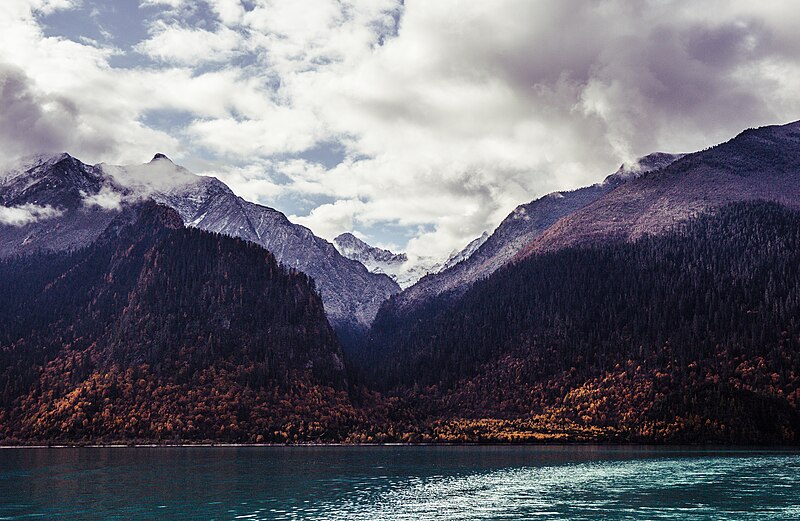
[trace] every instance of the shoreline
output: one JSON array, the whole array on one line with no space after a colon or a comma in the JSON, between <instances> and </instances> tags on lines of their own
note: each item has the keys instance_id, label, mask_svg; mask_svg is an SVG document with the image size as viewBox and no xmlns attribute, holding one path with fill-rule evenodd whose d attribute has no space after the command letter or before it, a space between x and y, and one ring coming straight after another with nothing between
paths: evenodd
<instances>
[{"instance_id":1,"label":"shoreline","mask_svg":"<svg viewBox=\"0 0 800 521\"><path fill-rule=\"evenodd\" d=\"M199 443L165 444L146 443L134 444L117 443L99 444L71 444L67 443L24 445L0 445L0 450L9 449L99 449L105 448L124 449L155 448L163 449L178 448L319 448L330 447L353 448L368 448L385 447L389 448L406 447L473 447L520 448L547 447L565 447L630 448L689 449L719 451L728 451L753 450L799 452L800 445L749 445L685 444L618 442L542 442L540 443L357 443L312 443L292 444L270 443Z\"/></svg>"}]
</instances>

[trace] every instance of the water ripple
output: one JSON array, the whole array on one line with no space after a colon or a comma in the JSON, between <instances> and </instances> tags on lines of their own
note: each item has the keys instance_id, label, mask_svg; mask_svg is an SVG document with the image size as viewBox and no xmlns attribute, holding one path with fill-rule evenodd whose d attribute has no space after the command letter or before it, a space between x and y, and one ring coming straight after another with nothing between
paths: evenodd
<instances>
[{"instance_id":1,"label":"water ripple","mask_svg":"<svg viewBox=\"0 0 800 521\"><path fill-rule=\"evenodd\" d=\"M738 452L705 452L658 449L554 447L465 447L341 448L303 449L87 449L42 451L0 450L0 519L57 519L292 520L351 521L406 520L416 521L533 519L538 520L706 520L773 520L800 519L800 453Z\"/></svg>"}]
</instances>

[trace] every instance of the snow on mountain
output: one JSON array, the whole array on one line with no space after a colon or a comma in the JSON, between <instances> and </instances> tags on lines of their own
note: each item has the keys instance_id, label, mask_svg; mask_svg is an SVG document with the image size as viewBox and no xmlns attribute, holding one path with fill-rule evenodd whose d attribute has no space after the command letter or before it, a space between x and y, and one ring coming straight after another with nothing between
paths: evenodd
<instances>
[{"instance_id":1,"label":"snow on mountain","mask_svg":"<svg viewBox=\"0 0 800 521\"><path fill-rule=\"evenodd\" d=\"M687 154L672 154L660 152L655 152L642 157L630 163L623 163L615 173L606 178L605 183L636 178L642 175L665 167L685 156Z\"/></svg>"},{"instance_id":2,"label":"snow on mountain","mask_svg":"<svg viewBox=\"0 0 800 521\"><path fill-rule=\"evenodd\" d=\"M370 272L389 275L402 288L408 288L426 275L437 273L466 259L488 238L488 233L484 232L482 236L469 243L464 249L451 252L450 256L444 260L431 256L409 256L405 253L394 253L388 250L373 247L347 231L334 239L334 244L341 254L346 257L362 263Z\"/></svg>"},{"instance_id":3,"label":"snow on mountain","mask_svg":"<svg viewBox=\"0 0 800 521\"><path fill-rule=\"evenodd\" d=\"M175 164L162 154L158 154L147 164L130 166L86 165L67 154L29 159L9 169L5 176L0 176L0 204L8 210L47 206L55 210L54 215L39 215L40 219L23 223L0 223L0 257L43 250L57 251L85 246L96 239L126 204L148 198L174 208L187 225L252 241L272 252L283 265L302 271L314 279L331 323L340 330L368 327L382 301L401 289L390 277L369 272L361 263L343 257L332 244L314 235L309 229L291 222L279 211L241 199L217 178L198 176Z\"/></svg>"},{"instance_id":4,"label":"snow on mountain","mask_svg":"<svg viewBox=\"0 0 800 521\"><path fill-rule=\"evenodd\" d=\"M361 263L372 273L389 275L401 288L408 287L425 275L439 269L441 262L431 257L415 257L411 258L405 253L396 253L370 245L348 232L337 236L334 240L334 245L343 256Z\"/></svg>"},{"instance_id":5,"label":"snow on mountain","mask_svg":"<svg viewBox=\"0 0 800 521\"><path fill-rule=\"evenodd\" d=\"M45 250L61 251L85 246L98 237L111 221L116 213L94 205L84 205L84 200L97 195L110 181L104 178L101 168L86 165L66 154L30 156L7 166L6 175L0 175L0 207L4 216L0 221L0 257Z\"/></svg>"},{"instance_id":6,"label":"snow on mountain","mask_svg":"<svg viewBox=\"0 0 800 521\"><path fill-rule=\"evenodd\" d=\"M514 257L529 242L562 217L590 203L624 183L648 172L662 168L681 158L683 154L655 152L630 163L622 164L616 172L608 176L601 183L567 192L555 192L516 208L491 235L487 231L472 241L462 250L452 252L448 258L443 260L432 257L409 258L406 254L399 254L373 247L349 233L345 233L334 239L334 244L345 257L359 261L372 272L387 274L405 291L396 298L399 303L407 303L425 299L447 291L466 287L474 281L487 276ZM481 248L488 242L486 249Z\"/></svg>"},{"instance_id":7,"label":"snow on mountain","mask_svg":"<svg viewBox=\"0 0 800 521\"><path fill-rule=\"evenodd\" d=\"M366 266L369 271L376 273L384 273L388 275L396 275L399 266L401 266L409 260L405 253L396 254L388 250L378 248L370 245L348 232L341 234L334 239L333 244L341 254L348 258L359 261Z\"/></svg>"},{"instance_id":8,"label":"snow on mountain","mask_svg":"<svg viewBox=\"0 0 800 521\"><path fill-rule=\"evenodd\" d=\"M466 260L474 254L486 241L489 237L489 233L485 230L481 236L472 241L462 250L453 252L443 264L438 271L440 272L450 268Z\"/></svg>"}]
</instances>

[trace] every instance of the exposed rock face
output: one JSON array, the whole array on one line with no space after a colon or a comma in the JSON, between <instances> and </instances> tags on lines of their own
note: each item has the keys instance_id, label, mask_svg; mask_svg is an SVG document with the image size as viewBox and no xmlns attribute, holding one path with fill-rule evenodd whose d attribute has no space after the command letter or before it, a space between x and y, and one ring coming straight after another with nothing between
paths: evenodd
<instances>
[{"instance_id":1,"label":"exposed rock face","mask_svg":"<svg viewBox=\"0 0 800 521\"><path fill-rule=\"evenodd\" d=\"M562 218L584 208L625 183L651 170L662 168L682 156L662 153L655 153L642 158L635 165L622 165L616 173L609 176L601 183L568 192L557 192L517 207L479 247L461 262L447 264L446 268L439 272L422 278L419 282L404 291L392 300L400 307L418 304L430 298L449 291L461 292L475 281L486 277L511 260L524 248Z\"/></svg>"},{"instance_id":2,"label":"exposed rock face","mask_svg":"<svg viewBox=\"0 0 800 521\"><path fill-rule=\"evenodd\" d=\"M375 247L370 245L348 232L341 234L334 239L333 243L339 252L347 258L360 262L372 273L385 274L389 276L398 283L401 283L398 279L403 267L408 261L407 255L403 253L397 254L387 250Z\"/></svg>"},{"instance_id":3,"label":"exposed rock face","mask_svg":"<svg viewBox=\"0 0 800 521\"><path fill-rule=\"evenodd\" d=\"M481 236L473 240L462 250L452 253L448 259L444 262L439 270L439 272L443 271L452 267L459 263L464 261L471 257L489 238L489 233L485 230Z\"/></svg>"},{"instance_id":4,"label":"exposed rock face","mask_svg":"<svg viewBox=\"0 0 800 521\"><path fill-rule=\"evenodd\" d=\"M262 246L274 254L279 262L303 272L313 278L322 297L328 317L336 328L368 327L382 301L401 289L389 276L370 273L361 263L342 257L332 244L316 236L307 228L292 223L279 211L247 201L237 196L223 183L216 178L197 176L172 162L162 154L157 154L149 164L122 167L102 164L89 167L66 154L56 156L31 158L15 168L0 181L0 201L5 209L0 214L0 256L29 253L39 250L57 251L82 247L94 241L124 206L147 197L175 209L188 226L249 240Z\"/></svg>"}]
</instances>

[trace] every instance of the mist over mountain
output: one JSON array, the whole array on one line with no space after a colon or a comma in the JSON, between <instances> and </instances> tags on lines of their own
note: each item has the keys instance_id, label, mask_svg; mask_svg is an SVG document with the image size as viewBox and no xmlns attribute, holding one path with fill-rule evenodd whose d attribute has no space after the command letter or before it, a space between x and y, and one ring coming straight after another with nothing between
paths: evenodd
<instances>
[{"instance_id":1,"label":"mist over mountain","mask_svg":"<svg viewBox=\"0 0 800 521\"><path fill-rule=\"evenodd\" d=\"M403 290L415 284L424 276L440 272L451 267L468 258L486 241L489 235L485 232L462 249L454 251L445 259L440 259L431 256L415 257L410 258L405 252L397 254L390 251L374 247L359 239L350 232L338 235L334 240L334 244L343 256L360 262L365 265L370 272L389 275Z\"/></svg>"}]
</instances>

